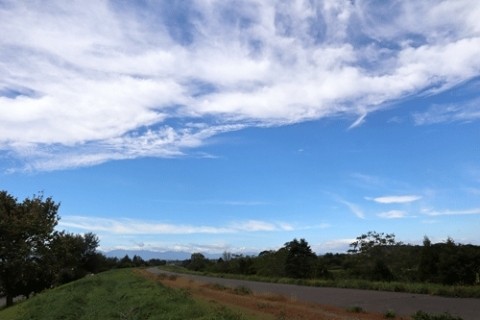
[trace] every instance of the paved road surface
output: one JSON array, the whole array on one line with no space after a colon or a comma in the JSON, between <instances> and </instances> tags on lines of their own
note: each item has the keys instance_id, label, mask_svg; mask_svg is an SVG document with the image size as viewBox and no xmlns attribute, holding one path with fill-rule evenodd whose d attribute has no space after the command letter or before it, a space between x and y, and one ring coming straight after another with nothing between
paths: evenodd
<instances>
[{"instance_id":1,"label":"paved road surface","mask_svg":"<svg viewBox=\"0 0 480 320\"><path fill-rule=\"evenodd\" d=\"M418 294L373 291L350 289L310 287L291 285L268 283L200 276L178 274L179 276L191 278L197 281L208 283L216 283L231 287L246 286L256 293L268 293L279 294L302 301L334 306L345 308L355 306L359 306L367 311L383 313L388 310L392 310L399 316L406 316L411 315L419 310L432 313L439 313L448 312L454 315L462 317L465 320L480 320L480 299L466 298L449 298ZM148 271L154 273L171 273L154 268L149 268Z\"/></svg>"}]
</instances>

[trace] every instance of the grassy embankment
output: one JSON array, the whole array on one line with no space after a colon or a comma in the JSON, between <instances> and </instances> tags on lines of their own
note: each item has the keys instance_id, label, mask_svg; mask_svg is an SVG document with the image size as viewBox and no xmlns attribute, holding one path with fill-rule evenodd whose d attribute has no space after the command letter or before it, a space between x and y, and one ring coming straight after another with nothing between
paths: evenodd
<instances>
[{"instance_id":1,"label":"grassy embankment","mask_svg":"<svg viewBox=\"0 0 480 320\"><path fill-rule=\"evenodd\" d=\"M209 276L254 281L276 283L300 285L308 286L325 287L346 288L368 290L398 292L403 292L419 294L427 294L448 297L473 298L480 298L480 285L474 286L467 286L457 285L449 286L440 284L428 283L415 283L391 281L391 282L372 281L356 279L350 279L342 278L330 280L326 279L299 279L283 278L265 277L254 275L247 275L223 274L204 272L195 272L182 267L174 266L162 266L161 269L174 272Z\"/></svg>"},{"instance_id":2,"label":"grassy embankment","mask_svg":"<svg viewBox=\"0 0 480 320\"><path fill-rule=\"evenodd\" d=\"M19 320L28 319L32 320L49 319L79 320L88 319L193 319L211 320L218 319L250 319L237 311L210 305L204 302L194 300L187 291L168 288L160 284L146 279L132 270L115 270L92 276L46 291L27 300L17 304L12 307L0 310L0 320Z\"/></svg>"}]
</instances>

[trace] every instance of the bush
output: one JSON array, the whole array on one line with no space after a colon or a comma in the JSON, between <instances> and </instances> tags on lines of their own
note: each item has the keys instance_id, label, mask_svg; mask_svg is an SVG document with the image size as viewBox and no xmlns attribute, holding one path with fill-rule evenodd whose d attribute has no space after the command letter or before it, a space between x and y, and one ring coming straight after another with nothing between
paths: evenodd
<instances>
[{"instance_id":1,"label":"bush","mask_svg":"<svg viewBox=\"0 0 480 320\"><path fill-rule=\"evenodd\" d=\"M239 286L235 288L234 287L233 291L235 294L240 295L248 295L252 294L252 290L250 288L243 286Z\"/></svg>"},{"instance_id":2,"label":"bush","mask_svg":"<svg viewBox=\"0 0 480 320\"><path fill-rule=\"evenodd\" d=\"M347 311L354 313L363 313L366 311L360 306L352 306L348 308L347 307Z\"/></svg>"},{"instance_id":3,"label":"bush","mask_svg":"<svg viewBox=\"0 0 480 320\"><path fill-rule=\"evenodd\" d=\"M384 318L388 319L392 319L396 318L396 313L392 310L387 310L384 314Z\"/></svg>"}]
</instances>

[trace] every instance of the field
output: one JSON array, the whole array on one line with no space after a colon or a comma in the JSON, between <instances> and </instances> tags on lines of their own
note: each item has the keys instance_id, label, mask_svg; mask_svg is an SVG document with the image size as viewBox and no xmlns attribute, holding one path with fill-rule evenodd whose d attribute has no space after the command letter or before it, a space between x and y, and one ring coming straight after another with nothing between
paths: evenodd
<instances>
[{"instance_id":1,"label":"field","mask_svg":"<svg viewBox=\"0 0 480 320\"><path fill-rule=\"evenodd\" d=\"M191 296L201 301L208 301L235 310L237 314L246 315L258 319L287 320L285 319L304 320L375 320L385 319L386 314L367 313L363 309L352 306L349 308L341 308L304 302L275 293L254 294L249 288L244 286L228 287L218 283L205 283L194 281L185 277L169 276L161 273L157 275L147 271L142 271L145 276L166 286L190 292ZM410 319L410 317L393 317L396 319Z\"/></svg>"},{"instance_id":2,"label":"field","mask_svg":"<svg viewBox=\"0 0 480 320\"><path fill-rule=\"evenodd\" d=\"M295 319L336 319L341 320L366 319L382 319L382 316L358 312L358 310L349 310L303 303L277 295L254 296L247 288L240 287L231 289L221 286L203 285L181 277L157 276L140 269L118 269L92 276L49 290L13 306L0 311L0 320L22 320L61 319L66 320L107 319L156 319L247 320L264 319L268 320Z\"/></svg>"},{"instance_id":3,"label":"field","mask_svg":"<svg viewBox=\"0 0 480 320\"><path fill-rule=\"evenodd\" d=\"M303 320L318 319L347 320L411 319L397 315L393 309L381 314L367 313L363 308L353 305L348 309L305 302L273 292L257 294L245 286L227 287L218 283L204 283L195 281L186 277L162 273L153 273L144 269L117 269L111 271L86 277L77 281L46 291L6 309L0 310L0 319L7 320L66 319L64 320L109 319L158 319L253 320L257 319L276 320L288 319ZM422 317L417 319L438 319ZM458 319L449 317L440 319Z\"/></svg>"},{"instance_id":4,"label":"field","mask_svg":"<svg viewBox=\"0 0 480 320\"><path fill-rule=\"evenodd\" d=\"M254 319L220 306L197 301L185 290L172 289L164 286L157 282L147 279L133 270L115 270L93 276L89 276L80 280L45 292L4 310L0 311L0 320L21 320L28 319L32 320L55 319L73 320L100 319L104 320L117 319L203 319L207 320L224 319Z\"/></svg>"}]
</instances>

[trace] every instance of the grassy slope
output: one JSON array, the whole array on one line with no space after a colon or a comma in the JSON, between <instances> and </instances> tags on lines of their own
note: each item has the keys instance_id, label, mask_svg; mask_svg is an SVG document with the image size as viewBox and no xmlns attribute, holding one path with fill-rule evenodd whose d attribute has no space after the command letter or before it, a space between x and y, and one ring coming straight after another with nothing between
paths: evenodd
<instances>
[{"instance_id":1,"label":"grassy slope","mask_svg":"<svg viewBox=\"0 0 480 320\"><path fill-rule=\"evenodd\" d=\"M245 319L242 315L235 313L224 308L220 309L215 309L194 301L186 291L171 289L145 279L131 270L115 270L86 278L45 292L12 307L0 311L0 319L4 320L67 319L77 320L90 319L201 319L209 320L214 319Z\"/></svg>"}]
</instances>

